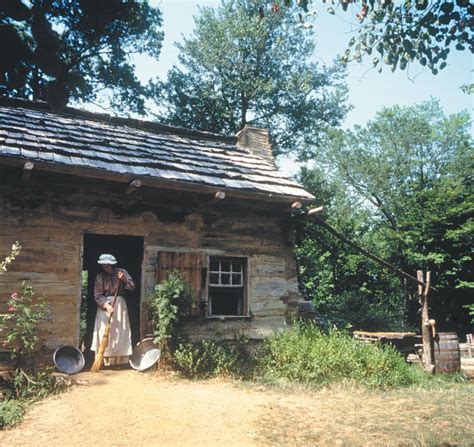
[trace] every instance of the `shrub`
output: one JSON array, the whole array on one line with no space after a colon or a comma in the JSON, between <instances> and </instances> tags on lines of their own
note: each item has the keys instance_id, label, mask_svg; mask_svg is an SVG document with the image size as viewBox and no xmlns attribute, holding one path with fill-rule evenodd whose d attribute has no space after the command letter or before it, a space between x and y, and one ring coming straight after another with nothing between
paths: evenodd
<instances>
[{"instance_id":1,"label":"shrub","mask_svg":"<svg viewBox=\"0 0 474 447\"><path fill-rule=\"evenodd\" d=\"M187 312L190 308L192 303L192 288L181 276L177 270L171 273L166 280L156 285L154 294L148 298L150 317L154 324L154 342L159 343L162 351L162 355L165 359L171 351L170 341L177 336L179 320L181 316Z\"/></svg>"},{"instance_id":2,"label":"shrub","mask_svg":"<svg viewBox=\"0 0 474 447\"><path fill-rule=\"evenodd\" d=\"M0 262L0 274L7 272L8 268L8 267L16 258L19 254L21 250L21 246L17 240L13 245L12 244L10 255L5 258L1 261Z\"/></svg>"},{"instance_id":3,"label":"shrub","mask_svg":"<svg viewBox=\"0 0 474 447\"><path fill-rule=\"evenodd\" d=\"M6 400L0 403L0 429L2 429L13 426L22 419L24 412L23 405L19 401L15 400Z\"/></svg>"},{"instance_id":4,"label":"shrub","mask_svg":"<svg viewBox=\"0 0 474 447\"><path fill-rule=\"evenodd\" d=\"M10 392L11 397L25 401L33 402L44 398L53 393L57 392L60 388L55 377L47 371L38 371L28 375L19 367L14 373L12 377L8 382L7 386Z\"/></svg>"},{"instance_id":5,"label":"shrub","mask_svg":"<svg viewBox=\"0 0 474 447\"><path fill-rule=\"evenodd\" d=\"M185 376L189 378L226 376L239 377L247 377L253 374L255 363L249 349L249 340L243 337L240 337L230 342L207 340L203 340L195 343L189 342L181 343L175 351L173 359L175 368Z\"/></svg>"},{"instance_id":6,"label":"shrub","mask_svg":"<svg viewBox=\"0 0 474 447\"><path fill-rule=\"evenodd\" d=\"M16 364L16 369L11 377L1 377L0 385L3 400L0 404L0 429L14 425L23 417L25 405L30 402L41 399L54 392L59 391L58 383L49 371L36 371L33 362L33 355L38 348L39 339L37 335L37 330L39 321L48 317L44 297L37 296L31 285L23 281L21 287L21 292L13 292L7 302L7 313L0 316L1 331L6 329L5 344L12 349L11 355ZM19 254L21 247L19 243L15 242L12 247L10 256L0 262L0 274L7 272L9 266Z\"/></svg>"},{"instance_id":7,"label":"shrub","mask_svg":"<svg viewBox=\"0 0 474 447\"><path fill-rule=\"evenodd\" d=\"M44 297L37 297L33 287L24 280L21 286L21 292L13 292L10 297L7 303L8 307L8 313L2 316L2 327L8 327L6 338L6 343L12 346L12 357L20 368L27 366L33 372L33 365L32 356L38 347L37 327L40 320L45 319L47 315Z\"/></svg>"},{"instance_id":8,"label":"shrub","mask_svg":"<svg viewBox=\"0 0 474 447\"><path fill-rule=\"evenodd\" d=\"M335 382L346 380L351 380L369 387L385 388L409 385L420 381L422 374L417 369L406 364L402 356L393 347L368 344L354 339L348 334L334 330L325 334L312 324L298 323L291 330L266 340L261 354L258 359L260 370L264 379L271 381L288 380L288 381L309 383L318 386L322 386Z\"/></svg>"}]
</instances>

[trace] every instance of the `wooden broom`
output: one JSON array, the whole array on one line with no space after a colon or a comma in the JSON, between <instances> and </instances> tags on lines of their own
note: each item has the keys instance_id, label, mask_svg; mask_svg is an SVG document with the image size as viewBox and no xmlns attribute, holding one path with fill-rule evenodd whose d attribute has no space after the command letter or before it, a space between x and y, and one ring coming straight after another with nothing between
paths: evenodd
<instances>
[{"instance_id":1,"label":"wooden broom","mask_svg":"<svg viewBox=\"0 0 474 447\"><path fill-rule=\"evenodd\" d=\"M111 326L111 322L113 314L111 314L106 325L103 338L102 338L100 346L95 358L95 360L91 368L90 372L99 372L103 362L104 354L108 346L109 342ZM115 305L118 293L118 286L114 296L114 300L112 306L115 310ZM120 287L120 282L119 285Z\"/></svg>"}]
</instances>

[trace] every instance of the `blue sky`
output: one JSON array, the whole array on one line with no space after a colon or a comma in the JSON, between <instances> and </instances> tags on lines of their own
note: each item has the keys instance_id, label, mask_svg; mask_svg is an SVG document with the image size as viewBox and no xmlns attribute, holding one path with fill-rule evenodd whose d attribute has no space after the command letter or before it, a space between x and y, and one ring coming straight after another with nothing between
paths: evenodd
<instances>
[{"instance_id":1,"label":"blue sky","mask_svg":"<svg viewBox=\"0 0 474 447\"><path fill-rule=\"evenodd\" d=\"M464 109L472 110L472 96L467 95L460 90L460 85L472 83L473 57L468 51L459 52L453 49L448 59L448 66L434 77L430 71L417 64L411 64L410 70L391 72L387 65L381 74L372 68L371 57L364 58L362 64L354 63L349 66L347 81L349 89L349 101L354 108L348 115L343 127L350 127L356 124L365 124L381 107L396 105L411 105L436 96L447 114L454 113ZM216 0L203 1L185 0L159 0L150 2L161 7L163 15L165 39L159 62L144 56L136 57L138 77L144 82L153 77L159 76L164 79L168 70L177 60L178 51L173 43L191 34L194 24L193 16L198 14L198 6L217 6L221 2ZM342 54L351 36L351 29L358 24L355 18L356 8L345 13L336 8L336 15L332 16L325 11L327 4L315 0L313 9L318 12L314 25L315 38L317 46L318 59L323 63L330 64L337 54ZM285 173L289 174L294 172L296 168L289 160L282 160L280 164Z\"/></svg>"}]
</instances>

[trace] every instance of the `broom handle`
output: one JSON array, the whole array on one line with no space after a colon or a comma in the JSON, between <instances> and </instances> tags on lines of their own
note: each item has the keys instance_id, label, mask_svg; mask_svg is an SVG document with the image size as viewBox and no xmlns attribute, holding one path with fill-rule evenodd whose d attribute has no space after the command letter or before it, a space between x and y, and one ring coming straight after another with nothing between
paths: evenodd
<instances>
[{"instance_id":1,"label":"broom handle","mask_svg":"<svg viewBox=\"0 0 474 447\"><path fill-rule=\"evenodd\" d=\"M115 308L115 304L117 299L118 293L120 286L120 282L121 282L119 279L119 284L117 288L115 293L114 298L112 305L113 310ZM113 314L111 314L109 318L109 323L110 325L111 321Z\"/></svg>"}]
</instances>

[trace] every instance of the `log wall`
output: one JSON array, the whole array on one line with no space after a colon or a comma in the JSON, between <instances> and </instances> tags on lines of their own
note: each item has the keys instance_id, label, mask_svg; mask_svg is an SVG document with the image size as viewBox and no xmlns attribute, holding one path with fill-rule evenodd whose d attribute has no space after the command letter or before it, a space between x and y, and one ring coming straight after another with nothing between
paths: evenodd
<instances>
[{"instance_id":1,"label":"log wall","mask_svg":"<svg viewBox=\"0 0 474 447\"><path fill-rule=\"evenodd\" d=\"M218 203L211 203L211 198L201 194L142 188L133 194L126 194L124 184L34 171L27 183L22 181L20 168L0 166L0 259L8 254L12 243L17 240L22 244L21 253L6 274L0 275L0 313L6 312L6 302L12 291L18 290L21 280L28 280L38 293L46 295L51 317L41 325L41 343L50 350L68 344L77 346L79 342L79 326L83 238L85 233L140 236L144 237L144 251L141 300L142 336L147 330L144 323L146 316L145 297L152 293L156 282L156 268L159 251L199 252L204 255L239 256L248 258L248 295L250 316L246 318L227 318L223 320L198 317L189 320L187 326L191 338L209 337L230 338L242 333L252 338L261 338L284 328L288 312L298 297L297 290L296 270L291 243L287 242L288 206L235 200L230 197Z\"/></svg>"}]
</instances>

